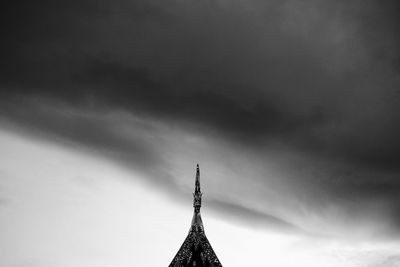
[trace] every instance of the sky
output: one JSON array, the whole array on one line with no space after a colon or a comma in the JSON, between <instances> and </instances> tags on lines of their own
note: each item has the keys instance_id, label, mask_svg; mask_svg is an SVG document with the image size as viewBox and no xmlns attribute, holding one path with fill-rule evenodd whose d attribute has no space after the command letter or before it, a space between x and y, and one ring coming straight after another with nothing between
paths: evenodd
<instances>
[{"instance_id":1,"label":"sky","mask_svg":"<svg viewBox=\"0 0 400 267\"><path fill-rule=\"evenodd\" d=\"M0 77L0 265L16 267L29 266L167 266L187 235L193 210L192 201L196 163L200 165L203 196L202 216L207 236L223 266L303 266L400 267L400 67L400 24L398 20L399 5L396 1L358 0L320 1L266 0L183 0L40 1L6 1L1 10Z\"/></svg>"}]
</instances>

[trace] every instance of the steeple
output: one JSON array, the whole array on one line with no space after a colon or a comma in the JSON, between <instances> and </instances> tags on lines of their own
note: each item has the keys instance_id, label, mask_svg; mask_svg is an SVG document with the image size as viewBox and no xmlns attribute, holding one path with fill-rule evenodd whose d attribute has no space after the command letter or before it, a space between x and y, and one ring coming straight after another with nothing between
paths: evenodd
<instances>
[{"instance_id":1,"label":"steeple","mask_svg":"<svg viewBox=\"0 0 400 267\"><path fill-rule=\"evenodd\" d=\"M194 211L190 229L187 237L176 255L168 267L222 267L206 236L205 236L203 223L201 217L200 211L201 205L202 194L200 186L200 171L198 163L197 165L196 172L195 189L193 195L193 203Z\"/></svg>"},{"instance_id":2,"label":"steeple","mask_svg":"<svg viewBox=\"0 0 400 267\"><path fill-rule=\"evenodd\" d=\"M191 228L199 228L199 230L204 231L204 229L200 213L202 194L202 193L200 189L200 175L199 164L197 164L196 172L195 189L193 196L194 197L193 202L194 212L191 225Z\"/></svg>"},{"instance_id":3,"label":"steeple","mask_svg":"<svg viewBox=\"0 0 400 267\"><path fill-rule=\"evenodd\" d=\"M199 164L197 164L196 173L195 188L195 193L200 193L201 195L200 186L200 173Z\"/></svg>"},{"instance_id":4,"label":"steeple","mask_svg":"<svg viewBox=\"0 0 400 267\"><path fill-rule=\"evenodd\" d=\"M201 204L201 198L203 194L200 190L200 171L199 164L197 164L196 177L196 181L194 186L193 201L193 206L195 214L200 212Z\"/></svg>"}]
</instances>

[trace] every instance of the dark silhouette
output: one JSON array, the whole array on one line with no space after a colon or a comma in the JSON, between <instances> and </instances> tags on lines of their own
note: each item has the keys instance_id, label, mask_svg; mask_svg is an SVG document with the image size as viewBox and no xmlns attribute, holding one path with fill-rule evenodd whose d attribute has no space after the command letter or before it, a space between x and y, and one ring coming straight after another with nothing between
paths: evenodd
<instances>
[{"instance_id":1,"label":"dark silhouette","mask_svg":"<svg viewBox=\"0 0 400 267\"><path fill-rule=\"evenodd\" d=\"M195 185L195 191L193 194L194 200L193 202L194 212L190 230L188 235L181 247L169 266L170 267L222 267L205 234L200 212L201 204L202 193L200 189L200 176L199 165L197 164L196 178Z\"/></svg>"}]
</instances>

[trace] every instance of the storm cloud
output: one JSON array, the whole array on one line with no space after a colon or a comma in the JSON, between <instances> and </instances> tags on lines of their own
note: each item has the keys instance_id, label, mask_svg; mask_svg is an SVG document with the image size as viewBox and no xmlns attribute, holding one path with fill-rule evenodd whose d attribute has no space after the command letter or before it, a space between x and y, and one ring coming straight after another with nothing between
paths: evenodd
<instances>
[{"instance_id":1,"label":"storm cloud","mask_svg":"<svg viewBox=\"0 0 400 267\"><path fill-rule=\"evenodd\" d=\"M286 224L309 230L317 224L323 224L339 214L344 229L366 221L378 224L380 218L384 218L384 229L378 229L376 235L391 236L400 226L400 107L400 48L398 15L399 7L395 1L257 1L157 1L97 1L85 0L64 2L42 1L8 2L1 12L0 87L2 123L13 123L89 147L119 154L118 161L128 162L151 173L157 184L175 193L179 192L171 170L166 180L155 178L173 164L165 151L186 152L189 148L180 150L168 144L180 142L171 137L175 131L203 136L213 145L226 148L221 164L223 168L236 173L235 179L241 183L255 182L262 188L284 192L284 196L272 196L267 189L228 200L215 192L216 201L210 205L222 211L222 203L234 202L230 208L232 214L252 214L247 220L260 223L269 215ZM119 131L124 124L134 126L128 132ZM272 201L253 210L248 206ZM139 120L127 119L126 113ZM279 212L279 204L286 208ZM125 114L118 120L116 114ZM239 157L242 161L228 158Z\"/></svg>"}]
</instances>

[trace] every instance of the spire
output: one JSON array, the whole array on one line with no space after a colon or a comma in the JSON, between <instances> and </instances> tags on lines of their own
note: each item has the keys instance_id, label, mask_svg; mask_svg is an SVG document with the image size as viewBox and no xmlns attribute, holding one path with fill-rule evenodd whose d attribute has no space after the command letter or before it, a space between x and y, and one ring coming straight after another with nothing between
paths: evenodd
<instances>
[{"instance_id":1,"label":"spire","mask_svg":"<svg viewBox=\"0 0 400 267\"><path fill-rule=\"evenodd\" d=\"M200 187L200 174L199 165L197 164L196 172L195 189L193 195L194 199L193 202L194 212L190 229L187 237L176 255L168 267L194 267L192 266L201 267L222 267L205 234L200 212L202 193Z\"/></svg>"},{"instance_id":2,"label":"spire","mask_svg":"<svg viewBox=\"0 0 400 267\"><path fill-rule=\"evenodd\" d=\"M195 187L195 192L200 192L200 173L199 164L197 164L196 176Z\"/></svg>"},{"instance_id":3,"label":"spire","mask_svg":"<svg viewBox=\"0 0 400 267\"><path fill-rule=\"evenodd\" d=\"M196 214L200 212L201 204L202 193L200 187L200 173L199 164L197 164L196 172L195 189L194 193L193 194L194 199L193 202L193 206Z\"/></svg>"}]
</instances>

